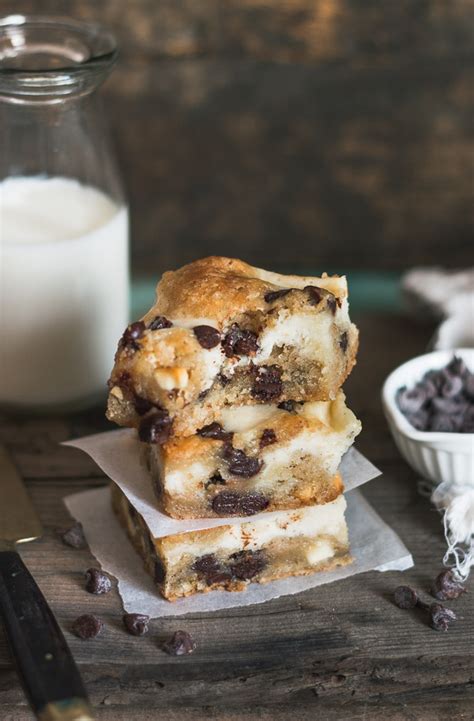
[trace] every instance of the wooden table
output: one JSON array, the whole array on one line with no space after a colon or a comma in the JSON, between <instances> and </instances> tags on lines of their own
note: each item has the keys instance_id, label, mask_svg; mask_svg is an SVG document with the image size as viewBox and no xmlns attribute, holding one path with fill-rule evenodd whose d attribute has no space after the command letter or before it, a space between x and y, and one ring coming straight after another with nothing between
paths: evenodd
<instances>
[{"instance_id":1,"label":"wooden table","mask_svg":"<svg viewBox=\"0 0 474 721\"><path fill-rule=\"evenodd\" d=\"M445 545L439 517L427 501L416 494L416 476L399 457L382 416L379 398L381 384L388 371L405 359L423 351L432 331L398 315L368 315L357 318L362 340L359 363L346 387L350 403L365 425L358 445L383 471L383 476L364 487L364 493L384 519L397 531L414 555L416 567L404 573L368 573L262 605L207 615L153 621L149 635L134 639L122 629L120 599L115 591L103 597L89 596L84 590L83 571L95 562L90 553L65 547L54 530L72 523L61 499L71 493L105 483L105 479L85 454L58 445L62 440L109 428L101 410L56 418L2 419L1 440L10 448L47 530L42 540L24 546L23 556L57 615L81 669L99 721L165 721L217 719L221 721L278 721L282 719L334 721L465 721L474 719L474 592L452 603L460 619L447 633L437 633L428 627L422 615L397 609L391 601L391 592L401 581L426 590L440 568ZM0 636L0 721L26 721L32 719L10 661L4 638ZM188 630L199 644L193 657L171 658L159 650L159 642L179 627ZM97 612L108 626L96 640L81 641L69 633L71 621L84 612Z\"/></svg>"}]
</instances>

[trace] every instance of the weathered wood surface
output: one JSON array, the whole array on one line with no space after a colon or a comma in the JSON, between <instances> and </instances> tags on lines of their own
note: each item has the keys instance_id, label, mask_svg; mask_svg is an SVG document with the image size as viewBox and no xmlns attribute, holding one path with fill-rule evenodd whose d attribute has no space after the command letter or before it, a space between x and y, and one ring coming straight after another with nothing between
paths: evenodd
<instances>
[{"instance_id":1,"label":"weathered wood surface","mask_svg":"<svg viewBox=\"0 0 474 721\"><path fill-rule=\"evenodd\" d=\"M127 635L121 627L121 605L115 591L104 597L89 596L83 589L83 571L94 562L88 551L75 551L64 546L55 534L56 527L67 527L70 521L61 499L67 494L105 482L103 476L82 453L56 445L62 440L108 427L100 410L65 418L3 419L0 437L10 449L27 482L46 529L45 538L24 547L22 553L60 621L83 674L100 721L203 721L208 718L223 721L309 721L318 718L328 721L470 721L474 718L474 593L452 602L461 619L446 634L433 632L420 615L398 610L390 601L392 589L403 581L425 590L439 569L444 547L439 516L416 492L416 476L399 458L382 417L378 394L384 376L400 361L423 350L431 331L396 316L366 316L359 321L363 340L359 362L346 387L350 403L365 424L359 446L384 472L383 477L367 485L363 492L386 521L393 526L413 553L417 566L404 573L367 573L261 606L152 622L150 634L138 639ZM1 721L31 721L2 636L0 643L0 714ZM193 657L172 659L159 650L159 642L179 627L189 630L199 644ZM85 611L101 615L108 626L102 636L85 643L69 633L71 621Z\"/></svg>"},{"instance_id":2,"label":"weathered wood surface","mask_svg":"<svg viewBox=\"0 0 474 721\"><path fill-rule=\"evenodd\" d=\"M263 266L270 255L275 266L398 268L430 262L456 266L472 262L472 154L474 0L239 0L67 0L21 0L21 11L59 13L107 23L116 31L122 50L121 62L104 89L132 206L133 256L135 269L156 273L206 253L237 255ZM1 0L2 12L19 12L18 0Z\"/></svg>"}]
</instances>

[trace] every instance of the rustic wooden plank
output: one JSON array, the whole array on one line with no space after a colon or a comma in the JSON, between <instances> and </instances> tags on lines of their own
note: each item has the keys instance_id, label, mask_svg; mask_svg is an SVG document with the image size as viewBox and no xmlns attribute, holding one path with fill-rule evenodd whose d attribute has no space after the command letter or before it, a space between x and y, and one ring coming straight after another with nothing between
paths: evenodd
<instances>
[{"instance_id":1,"label":"rustic wooden plank","mask_svg":"<svg viewBox=\"0 0 474 721\"><path fill-rule=\"evenodd\" d=\"M106 99L131 202L134 267L142 272L161 271L204 254L221 253L240 256L263 265L269 256L280 270L291 264L313 266L399 268L432 260L453 267L471 263L472 209L472 149L474 6L472 0L376 2L369 0L234 0L230 2L180 0L119 2L115 0L68 0L67 13L86 19L100 19L115 29L123 49L121 63L105 87ZM22 11L66 13L64 0L24 0ZM16 0L5 0L1 8L18 13Z\"/></svg>"},{"instance_id":2,"label":"rustic wooden plank","mask_svg":"<svg viewBox=\"0 0 474 721\"><path fill-rule=\"evenodd\" d=\"M384 59L410 52L419 55L452 55L472 48L474 29L471 23L473 8L471 0L433 0L415 5L409 0L380 3L369 0L233 0L223 3L213 0L206 0L196 3L191 0L135 0L129 1L99 0L22 0L22 12L66 14L90 21L100 21L115 29L126 57L153 58L167 57L182 58L199 55L243 56L282 62L322 62L349 61L355 58ZM4 0L2 7L5 14L18 10L13 0Z\"/></svg>"}]
</instances>

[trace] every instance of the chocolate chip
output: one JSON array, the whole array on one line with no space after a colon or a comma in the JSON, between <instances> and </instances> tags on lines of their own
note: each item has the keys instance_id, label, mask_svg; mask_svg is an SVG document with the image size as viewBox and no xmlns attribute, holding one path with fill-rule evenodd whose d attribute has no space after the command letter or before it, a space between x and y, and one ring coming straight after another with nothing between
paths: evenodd
<instances>
[{"instance_id":1,"label":"chocolate chip","mask_svg":"<svg viewBox=\"0 0 474 721\"><path fill-rule=\"evenodd\" d=\"M198 576L206 581L207 585L211 585L219 583L223 583L231 579L231 574L216 557L214 554L207 554L200 557L193 563L192 568L198 575Z\"/></svg>"},{"instance_id":2,"label":"chocolate chip","mask_svg":"<svg viewBox=\"0 0 474 721\"><path fill-rule=\"evenodd\" d=\"M232 439L233 433L224 431L224 430L221 424L216 421L197 430L197 434L205 438L209 438L217 440L228 441Z\"/></svg>"},{"instance_id":3,"label":"chocolate chip","mask_svg":"<svg viewBox=\"0 0 474 721\"><path fill-rule=\"evenodd\" d=\"M263 402L270 402L275 401L280 397L282 392L281 370L277 365L271 366L260 366L257 371L251 390L251 395L256 399Z\"/></svg>"},{"instance_id":4,"label":"chocolate chip","mask_svg":"<svg viewBox=\"0 0 474 721\"><path fill-rule=\"evenodd\" d=\"M319 304L323 296L323 292L322 289L316 286L306 286L304 289L307 293L309 297L309 303L315 306Z\"/></svg>"},{"instance_id":5,"label":"chocolate chip","mask_svg":"<svg viewBox=\"0 0 474 721\"><path fill-rule=\"evenodd\" d=\"M348 333L345 331L341 333L339 340L339 345L343 352L344 353L346 353L348 346Z\"/></svg>"},{"instance_id":6,"label":"chocolate chip","mask_svg":"<svg viewBox=\"0 0 474 721\"><path fill-rule=\"evenodd\" d=\"M145 417L140 423L138 434L141 441L152 444L163 444L169 439L172 428L172 420L166 410L160 409L156 409L153 413Z\"/></svg>"},{"instance_id":7,"label":"chocolate chip","mask_svg":"<svg viewBox=\"0 0 474 721\"><path fill-rule=\"evenodd\" d=\"M434 414L429 422L429 430L433 432L446 432L448 433L457 432L461 429L462 421L462 417L453 415L448 415L441 413Z\"/></svg>"},{"instance_id":8,"label":"chocolate chip","mask_svg":"<svg viewBox=\"0 0 474 721\"><path fill-rule=\"evenodd\" d=\"M474 401L474 373L470 373L466 377L464 383L464 391L465 395L470 401Z\"/></svg>"},{"instance_id":9,"label":"chocolate chip","mask_svg":"<svg viewBox=\"0 0 474 721\"><path fill-rule=\"evenodd\" d=\"M93 614L84 614L77 618L72 625L72 632L81 639L88 639L95 638L102 631L104 624L102 620Z\"/></svg>"},{"instance_id":10,"label":"chocolate chip","mask_svg":"<svg viewBox=\"0 0 474 721\"><path fill-rule=\"evenodd\" d=\"M267 292L264 296L264 300L268 303L271 303L278 299L283 297L290 293L292 289L279 289L281 290Z\"/></svg>"},{"instance_id":11,"label":"chocolate chip","mask_svg":"<svg viewBox=\"0 0 474 721\"><path fill-rule=\"evenodd\" d=\"M212 508L216 514L223 516L238 515L240 499L240 494L233 491L223 491L214 496L212 503Z\"/></svg>"},{"instance_id":12,"label":"chocolate chip","mask_svg":"<svg viewBox=\"0 0 474 721\"><path fill-rule=\"evenodd\" d=\"M146 328L144 321L136 321L128 326L123 335L120 342L119 346L126 348L130 348L133 350L139 350L139 345L137 341L141 338Z\"/></svg>"},{"instance_id":13,"label":"chocolate chip","mask_svg":"<svg viewBox=\"0 0 474 721\"><path fill-rule=\"evenodd\" d=\"M396 398L400 410L405 413L416 413L422 408L426 400L426 396L422 389L418 387L410 390L405 387L402 387L397 391Z\"/></svg>"},{"instance_id":14,"label":"chocolate chip","mask_svg":"<svg viewBox=\"0 0 474 721\"><path fill-rule=\"evenodd\" d=\"M218 472L215 472L204 485L204 486L206 490L212 485L226 485L226 482Z\"/></svg>"},{"instance_id":15,"label":"chocolate chip","mask_svg":"<svg viewBox=\"0 0 474 721\"><path fill-rule=\"evenodd\" d=\"M277 437L273 429L264 429L260 438L259 445L261 449L276 442L277 442Z\"/></svg>"},{"instance_id":16,"label":"chocolate chip","mask_svg":"<svg viewBox=\"0 0 474 721\"><path fill-rule=\"evenodd\" d=\"M95 568L89 568L85 574L86 582L85 589L90 593L97 595L105 594L109 592L112 586L110 577L99 569Z\"/></svg>"},{"instance_id":17,"label":"chocolate chip","mask_svg":"<svg viewBox=\"0 0 474 721\"><path fill-rule=\"evenodd\" d=\"M411 587L402 585L396 588L393 595L394 601L397 606L402 609L409 609L414 608L418 603L419 598L417 592L413 589Z\"/></svg>"},{"instance_id":18,"label":"chocolate chip","mask_svg":"<svg viewBox=\"0 0 474 721\"><path fill-rule=\"evenodd\" d=\"M428 429L429 417L429 413L425 410L421 410L416 413L412 414L404 413L411 424L415 429L423 431Z\"/></svg>"},{"instance_id":19,"label":"chocolate chip","mask_svg":"<svg viewBox=\"0 0 474 721\"><path fill-rule=\"evenodd\" d=\"M164 582L166 575L166 570L162 561L159 557L155 560L154 569L154 577L155 583L160 584ZM156 549L153 543L153 550L156 554Z\"/></svg>"},{"instance_id":20,"label":"chocolate chip","mask_svg":"<svg viewBox=\"0 0 474 721\"><path fill-rule=\"evenodd\" d=\"M73 548L78 549L83 549L87 548L87 542L85 538L82 526L80 523L76 523L76 524L63 533L62 532L61 538L64 544Z\"/></svg>"},{"instance_id":21,"label":"chocolate chip","mask_svg":"<svg viewBox=\"0 0 474 721\"><path fill-rule=\"evenodd\" d=\"M138 636L142 636L148 632L148 623L150 619L149 615L133 613L130 613L123 615L123 623L125 628L131 635Z\"/></svg>"},{"instance_id":22,"label":"chocolate chip","mask_svg":"<svg viewBox=\"0 0 474 721\"><path fill-rule=\"evenodd\" d=\"M203 348L207 349L211 349L215 347L220 343L221 339L221 335L219 331L213 327L206 325L202 325L196 326L193 330L199 343Z\"/></svg>"},{"instance_id":23,"label":"chocolate chip","mask_svg":"<svg viewBox=\"0 0 474 721\"><path fill-rule=\"evenodd\" d=\"M221 516L242 515L253 515L262 511L269 506L269 501L263 494L257 493L240 494L233 491L222 491L215 496L212 502L212 507L215 513Z\"/></svg>"},{"instance_id":24,"label":"chocolate chip","mask_svg":"<svg viewBox=\"0 0 474 721\"><path fill-rule=\"evenodd\" d=\"M269 499L262 494L257 492L251 492L241 496L240 505L240 512L242 516L250 516L264 511L269 505Z\"/></svg>"},{"instance_id":25,"label":"chocolate chip","mask_svg":"<svg viewBox=\"0 0 474 721\"><path fill-rule=\"evenodd\" d=\"M244 478L250 478L258 474L263 465L263 462L257 458L247 456L243 450L234 448L230 445L226 445L224 452L224 459L227 460L229 472L233 475Z\"/></svg>"},{"instance_id":26,"label":"chocolate chip","mask_svg":"<svg viewBox=\"0 0 474 721\"><path fill-rule=\"evenodd\" d=\"M165 317L158 314L151 322L148 326L149 330L157 330L164 329L172 327L173 323Z\"/></svg>"},{"instance_id":27,"label":"chocolate chip","mask_svg":"<svg viewBox=\"0 0 474 721\"><path fill-rule=\"evenodd\" d=\"M297 406L297 402L293 400L287 400L280 403L279 403L277 407L288 412L295 412Z\"/></svg>"},{"instance_id":28,"label":"chocolate chip","mask_svg":"<svg viewBox=\"0 0 474 721\"><path fill-rule=\"evenodd\" d=\"M208 395L211 389L209 388L200 392L198 396L198 400L201 401L205 399Z\"/></svg>"},{"instance_id":29,"label":"chocolate chip","mask_svg":"<svg viewBox=\"0 0 474 721\"><path fill-rule=\"evenodd\" d=\"M330 294L329 294L327 298L327 305L333 315L335 315L337 310L338 304L336 299L334 295Z\"/></svg>"},{"instance_id":30,"label":"chocolate chip","mask_svg":"<svg viewBox=\"0 0 474 721\"><path fill-rule=\"evenodd\" d=\"M237 324L233 324L222 342L224 352L227 357L241 356L244 355L246 356L256 352L258 349L258 338L257 334L249 330L242 330Z\"/></svg>"},{"instance_id":31,"label":"chocolate chip","mask_svg":"<svg viewBox=\"0 0 474 721\"><path fill-rule=\"evenodd\" d=\"M458 395L462 391L463 387L463 382L461 378L457 376L446 377L446 378L440 389L440 393L443 398L452 398Z\"/></svg>"},{"instance_id":32,"label":"chocolate chip","mask_svg":"<svg viewBox=\"0 0 474 721\"><path fill-rule=\"evenodd\" d=\"M134 407L138 415L142 416L146 414L150 410L153 408L153 404L146 399L135 394L134 397Z\"/></svg>"},{"instance_id":33,"label":"chocolate chip","mask_svg":"<svg viewBox=\"0 0 474 721\"><path fill-rule=\"evenodd\" d=\"M452 571L451 570L447 570L440 573L435 580L432 587L431 592L434 597L442 601L455 599L467 592L464 586L460 581L456 580Z\"/></svg>"},{"instance_id":34,"label":"chocolate chip","mask_svg":"<svg viewBox=\"0 0 474 721\"><path fill-rule=\"evenodd\" d=\"M441 604L433 603L430 607L431 627L438 631L447 631L450 623L457 619L456 614L451 610L445 607Z\"/></svg>"},{"instance_id":35,"label":"chocolate chip","mask_svg":"<svg viewBox=\"0 0 474 721\"><path fill-rule=\"evenodd\" d=\"M226 376L222 373L217 374L217 378L222 386L224 387L228 385L230 383L231 379Z\"/></svg>"},{"instance_id":36,"label":"chocolate chip","mask_svg":"<svg viewBox=\"0 0 474 721\"><path fill-rule=\"evenodd\" d=\"M196 645L189 633L178 629L169 640L163 643L162 648L167 654L174 656L189 655L196 649Z\"/></svg>"},{"instance_id":37,"label":"chocolate chip","mask_svg":"<svg viewBox=\"0 0 474 721\"><path fill-rule=\"evenodd\" d=\"M244 550L233 554L230 557L231 560L230 567L233 576L241 580L250 580L262 571L267 565L267 560L263 551L259 550L255 551Z\"/></svg>"}]
</instances>

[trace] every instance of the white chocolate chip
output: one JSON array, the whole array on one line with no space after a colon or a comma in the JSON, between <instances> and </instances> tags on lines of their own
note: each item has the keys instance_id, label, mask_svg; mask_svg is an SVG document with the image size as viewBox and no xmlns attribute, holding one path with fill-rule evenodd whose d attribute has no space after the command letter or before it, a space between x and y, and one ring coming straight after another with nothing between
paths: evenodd
<instances>
[{"instance_id":1,"label":"white chocolate chip","mask_svg":"<svg viewBox=\"0 0 474 721\"><path fill-rule=\"evenodd\" d=\"M188 384L189 377L188 372L185 368L175 367L177 368L160 368L155 370L154 376L159 386L165 390L169 391L176 388L179 389L185 388Z\"/></svg>"}]
</instances>

